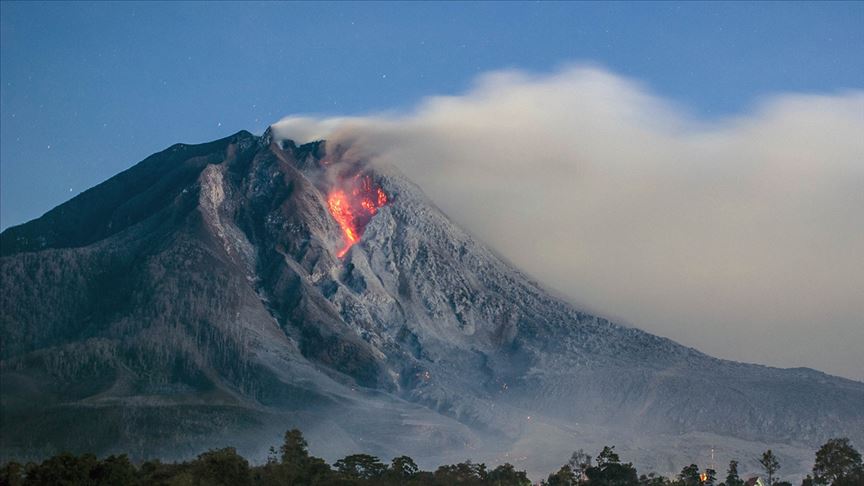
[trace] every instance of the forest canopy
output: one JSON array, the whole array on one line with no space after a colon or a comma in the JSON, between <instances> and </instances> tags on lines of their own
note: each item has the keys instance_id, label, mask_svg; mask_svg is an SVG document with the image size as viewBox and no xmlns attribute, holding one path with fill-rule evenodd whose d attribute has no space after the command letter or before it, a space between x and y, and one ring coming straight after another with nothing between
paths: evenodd
<instances>
[{"instance_id":1,"label":"forest canopy","mask_svg":"<svg viewBox=\"0 0 864 486\"><path fill-rule=\"evenodd\" d=\"M452 486L531 486L532 482L525 473L507 462L490 470L484 463L465 462L441 466L433 471L422 471L410 456L399 456L386 463L376 456L360 453L347 456L331 465L309 453L307 443L299 429L286 431L282 445L278 448L271 447L269 457L263 465L253 465L230 447L203 452L191 461L167 463L156 460L135 464L125 455L113 455L100 459L92 454L75 455L63 452L38 463L7 462L0 467L0 486L111 486L124 485L147 486L300 486ZM742 479L738 474L738 461L731 461L723 480L718 480L718 472L712 469L701 470L696 464L686 465L676 477L668 478L652 473L639 475L633 464L623 462L612 446L606 446L595 458L580 449L572 454L571 459L558 470L536 484L548 486L742 486L755 483L754 478ZM846 438L830 439L817 451L812 474L805 478L801 486L861 486L864 482L864 469L861 456ZM792 486L781 478L781 464L769 449L759 459L767 473L760 479L765 486Z\"/></svg>"}]
</instances>

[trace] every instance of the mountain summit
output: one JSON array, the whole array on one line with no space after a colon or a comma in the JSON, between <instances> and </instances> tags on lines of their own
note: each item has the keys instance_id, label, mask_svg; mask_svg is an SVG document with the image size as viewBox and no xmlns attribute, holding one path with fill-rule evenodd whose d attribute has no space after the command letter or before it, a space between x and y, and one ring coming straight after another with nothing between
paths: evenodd
<instances>
[{"instance_id":1,"label":"mountain summit","mask_svg":"<svg viewBox=\"0 0 864 486\"><path fill-rule=\"evenodd\" d=\"M259 458L287 427L300 427L324 457L363 451L388 457L407 452L423 465L467 458L513 463L537 474L563 463L576 448L594 449L610 443L641 469L670 473L695 460L705 464L708 449L716 447L719 463L732 457L746 461L772 446L788 472L809 470L813 447L828 438L842 435L864 443L864 384L805 369L785 370L716 359L674 342L585 313L546 292L449 219L398 171L351 158L351 150L321 141L301 145L243 132L208 144L172 146L26 224L7 229L0 235L2 424L0 452L4 457L35 457L60 451L130 452L136 457L185 457L209 447L232 445Z\"/></svg>"}]
</instances>

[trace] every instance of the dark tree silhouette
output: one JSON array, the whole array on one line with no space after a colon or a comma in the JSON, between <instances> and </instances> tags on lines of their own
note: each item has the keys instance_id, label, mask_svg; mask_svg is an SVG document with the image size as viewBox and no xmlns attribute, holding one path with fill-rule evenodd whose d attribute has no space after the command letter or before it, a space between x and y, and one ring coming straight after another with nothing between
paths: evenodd
<instances>
[{"instance_id":1,"label":"dark tree silhouette","mask_svg":"<svg viewBox=\"0 0 864 486\"><path fill-rule=\"evenodd\" d=\"M622 464L617 453L614 452L614 447L605 446L597 458L597 466L587 468L586 474L591 485L604 486L628 486L638 484L638 475L636 469L632 467L631 463Z\"/></svg>"},{"instance_id":2,"label":"dark tree silhouette","mask_svg":"<svg viewBox=\"0 0 864 486\"><path fill-rule=\"evenodd\" d=\"M190 464L190 473L196 484L203 484L215 486L249 486L253 483L248 461L237 453L235 449L228 448L213 450L200 454L196 460Z\"/></svg>"},{"instance_id":3,"label":"dark tree silhouette","mask_svg":"<svg viewBox=\"0 0 864 486\"><path fill-rule=\"evenodd\" d=\"M480 485L485 484L488 475L486 465L482 463L476 464L469 460L465 462L454 465L448 465L439 467L434 473L434 477L436 484L447 485Z\"/></svg>"},{"instance_id":4,"label":"dark tree silhouette","mask_svg":"<svg viewBox=\"0 0 864 486\"><path fill-rule=\"evenodd\" d=\"M25 485L45 485L70 486L90 483L90 473L99 462L93 454L85 454L81 456L77 456L67 453L62 453L44 461L42 464L27 471Z\"/></svg>"},{"instance_id":5,"label":"dark tree silhouette","mask_svg":"<svg viewBox=\"0 0 864 486\"><path fill-rule=\"evenodd\" d=\"M699 469L698 465L692 463L691 465L684 467L678 475L678 479L682 485L687 486L696 486L700 484Z\"/></svg>"},{"instance_id":6,"label":"dark tree silhouette","mask_svg":"<svg viewBox=\"0 0 864 486\"><path fill-rule=\"evenodd\" d=\"M614 446L604 446L603 450L599 454L596 459L597 467L602 467L607 464L614 463L620 463L620 459L617 453L614 452Z\"/></svg>"},{"instance_id":7,"label":"dark tree silhouette","mask_svg":"<svg viewBox=\"0 0 864 486\"><path fill-rule=\"evenodd\" d=\"M419 468L412 458L407 456L399 456L392 459L390 468L387 475L393 480L395 484L406 484L406 481L415 477L419 471Z\"/></svg>"},{"instance_id":8,"label":"dark tree silhouette","mask_svg":"<svg viewBox=\"0 0 864 486\"><path fill-rule=\"evenodd\" d=\"M738 467L738 461L731 460L727 470L727 474L725 482L725 486L743 486L744 482L739 476Z\"/></svg>"},{"instance_id":9,"label":"dark tree silhouette","mask_svg":"<svg viewBox=\"0 0 864 486\"><path fill-rule=\"evenodd\" d=\"M568 464L561 467L557 472L550 474L543 484L546 486L574 486L578 484L578 477L569 464Z\"/></svg>"},{"instance_id":10,"label":"dark tree silhouette","mask_svg":"<svg viewBox=\"0 0 864 486\"><path fill-rule=\"evenodd\" d=\"M668 486L671 484L668 479L664 477L653 472L652 472L647 475L640 476L639 481L639 486Z\"/></svg>"},{"instance_id":11,"label":"dark tree silhouette","mask_svg":"<svg viewBox=\"0 0 864 486\"><path fill-rule=\"evenodd\" d=\"M278 478L291 484L304 485L319 484L331 474L331 468L321 459L310 455L308 451L308 445L300 430L295 428L286 432L282 446L280 447L281 461L280 467L274 468Z\"/></svg>"},{"instance_id":12,"label":"dark tree silhouette","mask_svg":"<svg viewBox=\"0 0 864 486\"><path fill-rule=\"evenodd\" d=\"M7 486L20 486L23 484L23 480L25 469L19 462L11 461L4 464L0 471L0 485Z\"/></svg>"},{"instance_id":13,"label":"dark tree silhouette","mask_svg":"<svg viewBox=\"0 0 864 486\"><path fill-rule=\"evenodd\" d=\"M488 473L488 483L494 486L531 486L531 482L524 471L517 471L514 466L508 463L506 463L497 467Z\"/></svg>"},{"instance_id":14,"label":"dark tree silhouette","mask_svg":"<svg viewBox=\"0 0 864 486\"><path fill-rule=\"evenodd\" d=\"M861 454L851 445L848 438L837 438L828 440L817 452L813 471L813 480L816 484L825 485L844 484L857 477L864 476Z\"/></svg>"},{"instance_id":15,"label":"dark tree silhouette","mask_svg":"<svg viewBox=\"0 0 864 486\"><path fill-rule=\"evenodd\" d=\"M780 469L780 465L778 460L770 449L765 451L759 461L763 469L766 473L768 477L768 482L767 486L774 486L774 474Z\"/></svg>"},{"instance_id":16,"label":"dark tree silhouette","mask_svg":"<svg viewBox=\"0 0 864 486\"><path fill-rule=\"evenodd\" d=\"M701 477L701 481L703 485L708 486L713 486L715 483L717 474L715 470L710 468L707 468L704 473L704 476Z\"/></svg>"},{"instance_id":17,"label":"dark tree silhouette","mask_svg":"<svg viewBox=\"0 0 864 486\"><path fill-rule=\"evenodd\" d=\"M60 485L112 486L119 485L146 486L385 486L527 486L531 484L526 474L507 462L488 471L485 464L468 461L438 467L434 472L422 471L411 457L403 456L393 458L389 467L374 456L363 454L349 455L335 463L336 472L322 459L309 455L308 446L300 430L294 429L286 432L283 444L277 449L272 448L266 463L253 467L232 448L210 450L187 462L163 463L158 460L147 461L137 467L124 455L106 457L100 460L91 454L77 455L62 453L46 459L41 463L27 463L7 462L0 465L0 486L35 486ZM597 457L595 466L590 466L590 457L578 450L564 466L541 482L545 486L707 486L714 483L716 472L708 468L701 479L698 466L694 464L684 467L674 481L653 473L639 476L631 463L622 463L613 446L606 446ZM864 486L864 467L861 456L845 438L830 440L818 450L813 470L814 477L806 477L801 486ZM773 477L779 468L779 461L769 449L762 456L760 461L772 486L791 486L789 482L778 481ZM729 462L725 482L719 486L744 486L738 471L738 461ZM585 477L580 477L574 467L586 466Z\"/></svg>"},{"instance_id":18,"label":"dark tree silhouette","mask_svg":"<svg viewBox=\"0 0 864 486\"><path fill-rule=\"evenodd\" d=\"M286 432L283 444L280 448L281 458L282 464L299 467L307 461L309 457L308 449L308 445L303 436L301 431L295 428Z\"/></svg>"},{"instance_id":19,"label":"dark tree silhouette","mask_svg":"<svg viewBox=\"0 0 864 486\"><path fill-rule=\"evenodd\" d=\"M125 454L118 456L111 455L99 462L91 473L91 479L98 484L107 484L116 485L131 484L135 481L137 474L136 468L130 461L127 456Z\"/></svg>"},{"instance_id":20,"label":"dark tree silhouette","mask_svg":"<svg viewBox=\"0 0 864 486\"><path fill-rule=\"evenodd\" d=\"M387 469L386 465L380 462L378 457L365 454L353 454L337 461L334 465L341 476L351 479L364 479L362 480L377 478L381 477Z\"/></svg>"}]
</instances>

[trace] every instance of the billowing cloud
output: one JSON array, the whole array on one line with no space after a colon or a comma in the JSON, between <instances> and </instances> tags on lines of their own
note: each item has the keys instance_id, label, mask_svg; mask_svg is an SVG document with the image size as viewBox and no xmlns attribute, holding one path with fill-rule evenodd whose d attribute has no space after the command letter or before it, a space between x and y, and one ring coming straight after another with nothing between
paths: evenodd
<instances>
[{"instance_id":1,"label":"billowing cloud","mask_svg":"<svg viewBox=\"0 0 864 486\"><path fill-rule=\"evenodd\" d=\"M725 358L782 366L807 366L860 380L864 375L864 255L864 91L827 95L782 94L766 99L748 113L719 120L701 120L635 82L596 67L574 66L546 76L510 71L486 74L465 95L428 98L408 113L346 118L287 118L274 125L276 135L301 141L322 138L344 142L379 162L396 165L422 187L445 212L529 274L582 307Z\"/></svg>"}]
</instances>

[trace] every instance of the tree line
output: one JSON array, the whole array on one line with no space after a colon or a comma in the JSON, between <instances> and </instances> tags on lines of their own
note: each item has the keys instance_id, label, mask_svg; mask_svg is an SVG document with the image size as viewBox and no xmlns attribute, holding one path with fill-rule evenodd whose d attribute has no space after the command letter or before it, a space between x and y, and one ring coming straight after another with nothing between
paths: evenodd
<instances>
[{"instance_id":1,"label":"tree line","mask_svg":"<svg viewBox=\"0 0 864 486\"><path fill-rule=\"evenodd\" d=\"M0 467L0 486L347 486L528 486L532 484L526 473L507 463L490 470L485 464L469 462L440 466L434 471L422 471L409 456L394 457L387 465L377 457L366 454L349 455L329 465L322 459L309 454L307 443L299 429L286 431L283 443L278 449L271 447L267 463L253 466L233 448L211 449L190 461L169 463L153 460L136 465L125 455L112 455L99 460L94 454L77 455L62 453L36 463L7 462ZM545 486L744 486L746 481L738 475L738 461L730 461L724 480L718 481L717 472L712 469L700 470L696 464L687 465L675 478L667 478L654 473L639 475L631 463L623 463L613 447L606 446L595 458L581 450L574 452L569 462L538 484ZM812 474L804 479L802 486L864 486L864 468L861 456L846 438L830 439L817 451ZM793 486L788 482L778 480L780 463L772 451L768 450L758 459L765 473L765 486Z\"/></svg>"},{"instance_id":2,"label":"tree line","mask_svg":"<svg viewBox=\"0 0 864 486\"><path fill-rule=\"evenodd\" d=\"M686 465L676 477L668 478L653 473L639 475L631 463L622 463L614 448L606 446L597 457L594 465L590 455L581 450L574 452L569 462L542 482L543 486L743 486L747 483L738 473L739 462L735 460L730 461L724 479L719 479L717 470L709 468L702 470L695 464ZM864 486L864 467L860 453L852 446L848 438L836 438L828 441L817 451L812 474L808 474L802 482L802 486ZM770 448L758 460L765 474L763 484L767 486L792 486L791 482L779 480L778 475L781 464Z\"/></svg>"}]
</instances>

